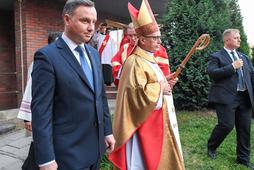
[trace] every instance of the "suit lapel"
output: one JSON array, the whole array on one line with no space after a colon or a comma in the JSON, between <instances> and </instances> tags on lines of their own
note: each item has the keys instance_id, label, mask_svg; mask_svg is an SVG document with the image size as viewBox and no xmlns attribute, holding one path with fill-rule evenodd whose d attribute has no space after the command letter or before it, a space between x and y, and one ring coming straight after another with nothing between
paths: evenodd
<instances>
[{"instance_id":1,"label":"suit lapel","mask_svg":"<svg viewBox=\"0 0 254 170\"><path fill-rule=\"evenodd\" d=\"M89 82L82 69L80 64L77 60L72 52L62 38L59 38L56 43L57 47L60 49L60 53L61 55L77 73L80 77L82 81L83 81L88 85L91 90L92 90L92 89Z\"/></svg>"},{"instance_id":2,"label":"suit lapel","mask_svg":"<svg viewBox=\"0 0 254 170\"><path fill-rule=\"evenodd\" d=\"M225 61L229 61L227 62L232 63L232 60L230 56L224 48L223 48L221 52L222 52L222 56L224 57Z\"/></svg>"}]
</instances>

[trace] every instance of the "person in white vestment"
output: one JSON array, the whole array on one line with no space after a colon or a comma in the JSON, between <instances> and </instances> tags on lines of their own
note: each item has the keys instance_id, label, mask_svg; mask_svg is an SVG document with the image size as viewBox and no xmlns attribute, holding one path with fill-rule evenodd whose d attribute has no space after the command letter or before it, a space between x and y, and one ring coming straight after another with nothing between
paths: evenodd
<instances>
[{"instance_id":1,"label":"person in white vestment","mask_svg":"<svg viewBox=\"0 0 254 170\"><path fill-rule=\"evenodd\" d=\"M27 130L26 133L28 136L31 135L32 128L31 111L30 105L31 105L32 96L31 92L32 84L32 79L31 75L33 68L33 61L28 68L27 77L27 81L26 86L21 103L19 111L17 117L18 118L22 120L24 120L25 129ZM57 39L61 34L61 32L50 32L48 36L48 44L49 44Z\"/></svg>"},{"instance_id":2,"label":"person in white vestment","mask_svg":"<svg viewBox=\"0 0 254 170\"><path fill-rule=\"evenodd\" d=\"M97 48L101 57L101 60L104 82L107 86L110 86L113 81L114 81L112 73L112 66L111 61L112 59L115 55L117 51L117 46L114 40L110 35L110 32L108 28L106 23L102 23L100 26L99 31L95 37L97 37Z\"/></svg>"}]
</instances>

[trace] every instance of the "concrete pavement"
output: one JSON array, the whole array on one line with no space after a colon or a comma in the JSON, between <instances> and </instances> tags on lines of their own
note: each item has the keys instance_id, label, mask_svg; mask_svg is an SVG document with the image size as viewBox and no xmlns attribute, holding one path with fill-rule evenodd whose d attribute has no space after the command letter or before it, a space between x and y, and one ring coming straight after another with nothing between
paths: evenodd
<instances>
[{"instance_id":1,"label":"concrete pavement","mask_svg":"<svg viewBox=\"0 0 254 170\"><path fill-rule=\"evenodd\" d=\"M29 137L26 136L26 133L24 129L16 131L6 134L0 136L0 170L21 170L21 167L24 161L27 156L31 140L31 136Z\"/></svg>"},{"instance_id":2,"label":"concrete pavement","mask_svg":"<svg viewBox=\"0 0 254 170\"><path fill-rule=\"evenodd\" d=\"M11 118L14 121L1 121L1 112L0 115L0 131L2 128L4 133L6 129L11 129L15 128L14 126L16 125L16 130L11 132L7 133L0 134L0 170L21 170L21 167L28 154L28 152L32 137L28 137L27 138L25 129L23 129L23 121L17 119L13 119L14 117L15 118L17 114L17 110L14 110L15 112ZM115 99L110 99L112 100L108 100L110 112L112 114L115 108ZM21 129L22 130L17 130L17 129ZM7 114L5 115L9 115L11 114ZM7 123L9 124L4 124ZM12 124L14 123L15 125Z\"/></svg>"}]
</instances>

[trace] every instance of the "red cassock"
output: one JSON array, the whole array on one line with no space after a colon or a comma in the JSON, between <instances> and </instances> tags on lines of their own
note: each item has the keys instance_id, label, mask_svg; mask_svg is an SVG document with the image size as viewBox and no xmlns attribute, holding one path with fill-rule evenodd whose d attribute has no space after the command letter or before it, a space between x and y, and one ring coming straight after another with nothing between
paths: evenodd
<instances>
[{"instance_id":1,"label":"red cassock","mask_svg":"<svg viewBox=\"0 0 254 170\"><path fill-rule=\"evenodd\" d=\"M128 35L126 34L124 34L124 36L121 41L120 43L120 47L121 47L125 44L130 42L129 38L128 40Z\"/></svg>"},{"instance_id":2,"label":"red cassock","mask_svg":"<svg viewBox=\"0 0 254 170\"><path fill-rule=\"evenodd\" d=\"M165 76L169 75L170 74L169 61L168 62L169 58L166 50L161 44L159 50L157 50L154 54L155 57L158 64L162 71Z\"/></svg>"},{"instance_id":3,"label":"red cassock","mask_svg":"<svg viewBox=\"0 0 254 170\"><path fill-rule=\"evenodd\" d=\"M129 43L126 43L122 46L121 46L119 50L116 54L112 59L111 61L112 65L112 72L114 79L114 83L116 86L117 88L119 81L119 75L118 75L121 68L124 62L128 57L131 53L134 47L133 45Z\"/></svg>"},{"instance_id":4,"label":"red cassock","mask_svg":"<svg viewBox=\"0 0 254 170\"><path fill-rule=\"evenodd\" d=\"M163 122L163 111L164 110L160 109L152 112L151 114L141 126L137 128L135 132L138 136L141 149L143 154L142 154L144 161L147 170L156 170L160 161L160 157L162 153L162 149L164 133ZM126 144L125 144L118 148L109 156L109 160L112 161L117 168L115 169L123 170L127 170L126 165L127 165L126 156ZM153 124L153 126L150 125ZM153 127L158 127L156 128Z\"/></svg>"},{"instance_id":5,"label":"red cassock","mask_svg":"<svg viewBox=\"0 0 254 170\"><path fill-rule=\"evenodd\" d=\"M119 79L119 72L124 62L128 57L131 53L134 47L134 46L129 43L124 43L120 48L116 55L113 57L111 61L112 65L112 72L114 79L114 83L116 87L118 87ZM166 49L161 45L159 49L154 53L155 58L164 75L166 76L170 74L170 71L168 57Z\"/></svg>"}]
</instances>

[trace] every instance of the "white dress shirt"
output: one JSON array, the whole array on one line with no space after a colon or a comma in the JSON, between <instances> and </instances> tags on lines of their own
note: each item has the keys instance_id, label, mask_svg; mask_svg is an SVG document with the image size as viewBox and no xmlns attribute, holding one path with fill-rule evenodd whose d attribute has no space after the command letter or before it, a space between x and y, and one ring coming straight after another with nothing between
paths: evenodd
<instances>
[{"instance_id":1,"label":"white dress shirt","mask_svg":"<svg viewBox=\"0 0 254 170\"><path fill-rule=\"evenodd\" d=\"M84 47L84 43L78 44L77 44L70 39L63 33L62 36L62 38L68 46L69 48L72 52L79 63L81 64L80 59L80 57L78 51L75 50L77 46L81 46L82 49L86 60L88 61L86 62L90 65L89 66L91 70L91 63L86 51Z\"/></svg>"}]
</instances>

